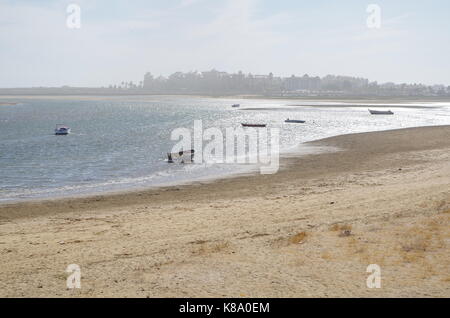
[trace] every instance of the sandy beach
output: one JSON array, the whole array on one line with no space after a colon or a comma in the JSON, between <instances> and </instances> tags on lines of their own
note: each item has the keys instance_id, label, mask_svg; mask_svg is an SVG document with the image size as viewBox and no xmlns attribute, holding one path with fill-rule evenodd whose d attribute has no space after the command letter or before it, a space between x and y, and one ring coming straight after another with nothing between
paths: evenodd
<instances>
[{"instance_id":1,"label":"sandy beach","mask_svg":"<svg viewBox=\"0 0 450 318\"><path fill-rule=\"evenodd\" d=\"M309 143L310 146L338 148L339 151L282 158L282 169L275 175L243 176L211 182L199 182L189 185L82 198L61 199L0 205L0 297L430 297L450 297L450 126L439 126L337 136ZM66 269L69 264L78 264L81 269L81 289L70 290L66 288ZM369 289L366 285L368 264L378 264L381 269L382 286L378 289Z\"/></svg>"}]
</instances>

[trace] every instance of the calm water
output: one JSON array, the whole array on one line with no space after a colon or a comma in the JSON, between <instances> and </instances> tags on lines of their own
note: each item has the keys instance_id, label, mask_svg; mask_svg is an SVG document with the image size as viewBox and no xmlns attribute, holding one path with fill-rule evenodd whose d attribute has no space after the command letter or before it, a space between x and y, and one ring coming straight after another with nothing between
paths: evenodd
<instances>
[{"instance_id":1,"label":"calm water","mask_svg":"<svg viewBox=\"0 0 450 318\"><path fill-rule=\"evenodd\" d=\"M0 106L0 201L72 195L178 183L201 178L227 175L246 170L248 166L216 165L212 166L196 165L169 165L166 161L166 154L176 142L170 140L170 132L177 127L193 128L193 121L202 119L204 127L239 127L241 122L265 122L270 127L280 127L282 150L291 149L303 142L340 134L418 126L450 124L450 103L419 103L398 105L389 108L395 112L395 116L371 116L366 108L344 107L338 103L328 103L329 107L313 107L324 102L300 102L281 100L240 100L181 97L123 97L87 100L47 99L1 99L20 103L13 106ZM53 131L56 124L65 124L73 128L70 136L54 136ZM306 124L285 124L284 120L288 118L308 120ZM241 109L230 108L233 103L241 103ZM407 107L412 106L432 106L428 108ZM294 107L301 103L308 107Z\"/></svg>"}]
</instances>

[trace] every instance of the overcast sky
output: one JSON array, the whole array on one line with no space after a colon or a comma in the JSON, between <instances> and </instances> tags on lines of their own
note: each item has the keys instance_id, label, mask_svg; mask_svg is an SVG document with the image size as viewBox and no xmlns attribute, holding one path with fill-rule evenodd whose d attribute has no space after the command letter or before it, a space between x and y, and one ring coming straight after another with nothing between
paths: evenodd
<instances>
[{"instance_id":1,"label":"overcast sky","mask_svg":"<svg viewBox=\"0 0 450 318\"><path fill-rule=\"evenodd\" d=\"M202 71L214 68L222 71L261 74L273 73L280 76L309 74L323 76L329 74L359 76L382 82L421 82L427 84L441 83L450 86L450 0L411 0L407 1L355 0L336 1L332 0L138 0L129 1L99 0L60 1L52 0L0 0L0 87L59 86L105 86L131 80L138 83L148 70L155 75L167 75L176 71ZM67 5L77 3L81 9L81 29L67 28ZM381 28L368 28L366 21L369 15L365 10L373 2L381 7Z\"/></svg>"}]
</instances>

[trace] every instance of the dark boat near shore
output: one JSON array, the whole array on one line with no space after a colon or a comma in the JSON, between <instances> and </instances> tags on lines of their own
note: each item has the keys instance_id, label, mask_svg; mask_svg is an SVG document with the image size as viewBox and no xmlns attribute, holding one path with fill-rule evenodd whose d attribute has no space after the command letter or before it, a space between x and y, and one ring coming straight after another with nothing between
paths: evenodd
<instances>
[{"instance_id":1,"label":"dark boat near shore","mask_svg":"<svg viewBox=\"0 0 450 318\"><path fill-rule=\"evenodd\" d=\"M301 120L289 119L289 118L285 120L285 123L304 123L307 121Z\"/></svg>"},{"instance_id":2,"label":"dark boat near shore","mask_svg":"<svg viewBox=\"0 0 450 318\"><path fill-rule=\"evenodd\" d=\"M245 127L266 127L266 124L252 124L242 123L242 126Z\"/></svg>"},{"instance_id":3,"label":"dark boat near shore","mask_svg":"<svg viewBox=\"0 0 450 318\"><path fill-rule=\"evenodd\" d=\"M393 115L394 113L390 110L386 111L382 111L374 110L369 109L370 114L375 115Z\"/></svg>"}]
</instances>

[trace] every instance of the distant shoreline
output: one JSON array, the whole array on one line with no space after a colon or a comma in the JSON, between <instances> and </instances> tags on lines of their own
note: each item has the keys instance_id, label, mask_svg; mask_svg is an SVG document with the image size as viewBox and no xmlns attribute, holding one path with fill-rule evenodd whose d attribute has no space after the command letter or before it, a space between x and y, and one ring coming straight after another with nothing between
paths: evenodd
<instances>
[{"instance_id":1,"label":"distant shoreline","mask_svg":"<svg viewBox=\"0 0 450 318\"><path fill-rule=\"evenodd\" d=\"M363 96L282 96L244 95L212 95L178 94L113 94L109 95L103 94L4 94L0 93L0 98L7 99L82 99L86 100L113 99L123 97L177 97L196 98L227 99L234 100L238 99L259 100L282 100L303 101L346 102L363 103L361 102L381 103L392 102L390 103L413 102L450 102L450 96L434 97L415 97ZM0 102L0 105L15 105L18 103L4 102ZM301 106L299 105L291 105L294 106Z\"/></svg>"}]
</instances>

